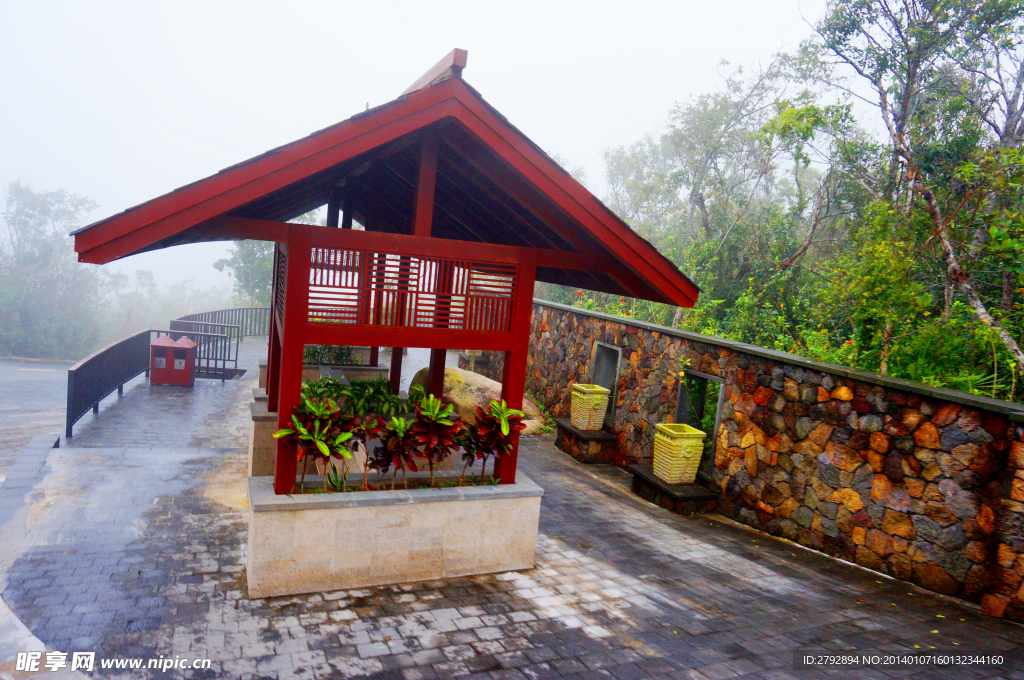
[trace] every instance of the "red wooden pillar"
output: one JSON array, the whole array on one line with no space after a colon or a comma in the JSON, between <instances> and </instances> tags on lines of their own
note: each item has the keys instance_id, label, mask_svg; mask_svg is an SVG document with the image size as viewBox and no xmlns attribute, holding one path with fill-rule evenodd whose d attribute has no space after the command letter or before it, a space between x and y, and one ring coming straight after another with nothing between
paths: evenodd
<instances>
[{"instance_id":1,"label":"red wooden pillar","mask_svg":"<svg viewBox=\"0 0 1024 680\"><path fill-rule=\"evenodd\" d=\"M371 346L369 354L369 365L374 367L378 366L379 362L379 347L375 346Z\"/></svg>"},{"instance_id":2,"label":"red wooden pillar","mask_svg":"<svg viewBox=\"0 0 1024 680\"><path fill-rule=\"evenodd\" d=\"M282 329L280 366L278 384L278 427L286 427L290 421L293 409L300 399L305 328L308 321L308 296L311 259L311 246L308 235L294 228L289 234L285 292L286 296L284 320ZM295 444L278 438L274 480L275 493L279 495L291 493L295 483L297 465Z\"/></svg>"},{"instance_id":3,"label":"red wooden pillar","mask_svg":"<svg viewBox=\"0 0 1024 680\"><path fill-rule=\"evenodd\" d=\"M520 262L512 314L513 343L511 349L505 352L502 383L502 398L509 408L522 409L525 388L527 359L529 347L533 302L533 295L536 267L536 255L531 251L527 256L527 261ZM499 478L501 484L511 484L515 482L518 445L518 434L509 455L500 457L496 465L495 477Z\"/></svg>"},{"instance_id":4,"label":"red wooden pillar","mask_svg":"<svg viewBox=\"0 0 1024 680\"><path fill-rule=\"evenodd\" d=\"M431 237L436 181L436 172L439 147L439 140L435 132L429 131L425 133L421 144L417 185L417 193L414 217L414 235L427 238ZM431 349L429 367L428 392L441 399L443 391L444 369L446 348ZM450 294L452 283L452 271L446 267L440 267L436 273L435 290L438 297L438 312L442 309L440 302L443 295Z\"/></svg>"},{"instance_id":5,"label":"red wooden pillar","mask_svg":"<svg viewBox=\"0 0 1024 680\"><path fill-rule=\"evenodd\" d=\"M438 267L435 284L436 306L438 323L439 327L449 328L451 323L451 296L453 288L454 272L452 264L448 262L441 262ZM428 392L440 399L443 395L444 370L447 348L431 349L429 368Z\"/></svg>"},{"instance_id":6,"label":"red wooden pillar","mask_svg":"<svg viewBox=\"0 0 1024 680\"><path fill-rule=\"evenodd\" d=\"M400 385L402 366L404 348L398 347L392 348L390 373L389 376L392 393L397 395L400 391Z\"/></svg>"},{"instance_id":7,"label":"red wooden pillar","mask_svg":"<svg viewBox=\"0 0 1024 680\"><path fill-rule=\"evenodd\" d=\"M444 369L447 349L431 349L430 355L427 391L440 399L443 393Z\"/></svg>"},{"instance_id":8,"label":"red wooden pillar","mask_svg":"<svg viewBox=\"0 0 1024 680\"><path fill-rule=\"evenodd\" d=\"M421 144L417 185L417 193L414 216L414 236L430 237L432 232L432 220L436 182L436 171L439 146L439 140L435 132L426 132Z\"/></svg>"}]
</instances>

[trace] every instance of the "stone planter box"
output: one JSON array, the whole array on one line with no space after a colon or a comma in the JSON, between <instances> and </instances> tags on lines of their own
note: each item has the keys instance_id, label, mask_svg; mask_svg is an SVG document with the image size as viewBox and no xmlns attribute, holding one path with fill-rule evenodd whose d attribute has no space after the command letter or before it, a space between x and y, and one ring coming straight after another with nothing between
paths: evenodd
<instances>
[{"instance_id":1,"label":"stone planter box","mask_svg":"<svg viewBox=\"0 0 1024 680\"><path fill-rule=\"evenodd\" d=\"M275 496L272 477L261 476L249 478L250 521L248 535L247 577L249 597L258 598L363 587L533 568L542 489L520 472L512 485ZM412 473L409 477L425 477L427 473Z\"/></svg>"},{"instance_id":2,"label":"stone planter box","mask_svg":"<svg viewBox=\"0 0 1024 680\"><path fill-rule=\"evenodd\" d=\"M251 424L249 442L249 475L257 477L267 475L273 475L276 456L276 440L272 437L272 433L277 430L277 413L268 411L266 400L250 402Z\"/></svg>"}]
</instances>

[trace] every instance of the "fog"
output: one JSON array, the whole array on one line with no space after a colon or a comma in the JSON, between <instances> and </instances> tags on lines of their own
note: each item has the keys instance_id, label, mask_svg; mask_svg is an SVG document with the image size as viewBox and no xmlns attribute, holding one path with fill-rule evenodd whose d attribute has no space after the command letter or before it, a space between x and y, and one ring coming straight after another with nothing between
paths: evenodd
<instances>
[{"instance_id":1,"label":"fog","mask_svg":"<svg viewBox=\"0 0 1024 680\"><path fill-rule=\"evenodd\" d=\"M0 2L0 88L6 104L0 108L0 184L19 179L37 190L62 189L91 197L100 205L89 218L105 217L391 99L455 46L470 51L464 78L541 147L584 169L591 189L603 194L601 150L630 142L661 127L673 103L719 87L718 63L724 59L754 69L778 50L794 48L811 30L806 22L822 15L822 0L703 2L547 2L434 4L405 2L179 2L163 4L128 2ZM197 287L231 287L230 278L211 267L228 245L203 243L135 256L106 266L128 272L149 268L161 288L191 277Z\"/></svg>"}]
</instances>

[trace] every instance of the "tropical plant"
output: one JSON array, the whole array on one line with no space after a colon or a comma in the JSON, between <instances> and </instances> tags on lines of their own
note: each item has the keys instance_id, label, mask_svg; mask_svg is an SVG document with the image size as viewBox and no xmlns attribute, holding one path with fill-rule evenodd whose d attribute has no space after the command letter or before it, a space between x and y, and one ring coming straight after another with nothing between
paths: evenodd
<instances>
[{"instance_id":1,"label":"tropical plant","mask_svg":"<svg viewBox=\"0 0 1024 680\"><path fill-rule=\"evenodd\" d=\"M426 398L428 394L424 385L418 383L414 383L410 385L408 392L408 397L406 401L406 406L414 406L420 404Z\"/></svg>"},{"instance_id":2,"label":"tropical plant","mask_svg":"<svg viewBox=\"0 0 1024 680\"><path fill-rule=\"evenodd\" d=\"M471 468L476 460L480 460L482 456L480 452L478 428L476 422L466 426L460 437L459 443L463 450L462 458L464 465L459 480L459 485L462 485L465 481L467 469Z\"/></svg>"},{"instance_id":3,"label":"tropical plant","mask_svg":"<svg viewBox=\"0 0 1024 680\"><path fill-rule=\"evenodd\" d=\"M302 384L302 392L303 398L316 398L323 399L328 398L338 402L344 412L345 408L344 402L345 394L344 387L338 380L328 377L324 377L314 381L304 381Z\"/></svg>"},{"instance_id":4,"label":"tropical plant","mask_svg":"<svg viewBox=\"0 0 1024 680\"><path fill-rule=\"evenodd\" d=\"M352 438L352 433L343 431L340 427L341 411L336 402L330 399L313 398L303 400L293 411L291 428L283 428L273 433L273 437L279 439L293 439L297 444L297 458L304 463L300 485L304 485L309 459L322 462L324 470L324 487L326 491L328 470L333 463L332 458L351 458L351 454L343 445Z\"/></svg>"},{"instance_id":5,"label":"tropical plant","mask_svg":"<svg viewBox=\"0 0 1024 680\"><path fill-rule=\"evenodd\" d=\"M389 380L377 379L369 381L354 381L340 389L346 398L346 410L352 414L357 414L371 412L384 417L394 416L400 413L406 412L407 406L400 397L392 393Z\"/></svg>"},{"instance_id":6,"label":"tropical plant","mask_svg":"<svg viewBox=\"0 0 1024 680\"><path fill-rule=\"evenodd\" d=\"M483 482L487 461L491 456L495 456L495 469L497 464L497 459L511 452L518 435L525 427L522 421L524 415L522 411L509 408L504 400L492 400L486 409L476 407L476 423L473 432L478 456L482 458L480 481Z\"/></svg>"},{"instance_id":7,"label":"tropical plant","mask_svg":"<svg viewBox=\"0 0 1024 680\"><path fill-rule=\"evenodd\" d=\"M368 490L368 482L367 475L370 464L369 448L368 441L375 439L380 439L385 431L385 423L383 419L375 414L348 415L344 420L343 428L352 435L353 443L360 444L367 453L363 466L363 490Z\"/></svg>"},{"instance_id":8,"label":"tropical plant","mask_svg":"<svg viewBox=\"0 0 1024 680\"><path fill-rule=\"evenodd\" d=\"M462 423L453 419L454 405L445 403L432 394L415 406L416 418L412 431L416 439L418 450L417 455L427 459L430 472L430 486L434 487L434 464L440 463L458 447L464 427Z\"/></svg>"},{"instance_id":9,"label":"tropical plant","mask_svg":"<svg viewBox=\"0 0 1024 680\"><path fill-rule=\"evenodd\" d=\"M398 470L402 469L404 482L406 478L406 470L417 471L414 456L416 441L415 436L412 432L414 422L395 416L386 425L381 447L377 449L371 466L383 475L393 466L394 470L391 489L394 489Z\"/></svg>"}]
</instances>

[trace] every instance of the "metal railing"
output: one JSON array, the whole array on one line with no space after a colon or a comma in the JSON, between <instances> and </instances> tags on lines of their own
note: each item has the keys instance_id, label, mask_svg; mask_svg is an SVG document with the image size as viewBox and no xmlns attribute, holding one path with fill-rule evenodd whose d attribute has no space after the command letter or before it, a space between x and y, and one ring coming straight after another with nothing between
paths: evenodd
<instances>
[{"instance_id":1,"label":"metal railing","mask_svg":"<svg viewBox=\"0 0 1024 680\"><path fill-rule=\"evenodd\" d=\"M90 411L98 412L100 402L115 391L123 395L123 385L144 372L148 377L150 364L150 342L163 334L175 340L184 336L197 343L196 377L228 379L237 373L239 344L243 337L267 335L269 331L269 308L237 308L182 316L171 321L169 330L144 330L100 349L68 369L66 423L66 437L71 438L74 424Z\"/></svg>"},{"instance_id":2,"label":"metal railing","mask_svg":"<svg viewBox=\"0 0 1024 680\"><path fill-rule=\"evenodd\" d=\"M121 396L124 384L144 372L148 375L151 331L145 330L100 349L68 369L66 423L66 437L72 438L72 426L90 410L97 414L100 401L116 390Z\"/></svg>"},{"instance_id":3,"label":"metal railing","mask_svg":"<svg viewBox=\"0 0 1024 680\"><path fill-rule=\"evenodd\" d=\"M195 322L213 324L239 326L241 338L265 336L269 334L270 322L270 307L244 307L197 313L182 316L170 322L173 330L175 322Z\"/></svg>"}]
</instances>

